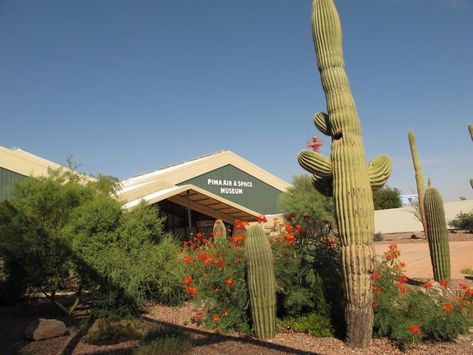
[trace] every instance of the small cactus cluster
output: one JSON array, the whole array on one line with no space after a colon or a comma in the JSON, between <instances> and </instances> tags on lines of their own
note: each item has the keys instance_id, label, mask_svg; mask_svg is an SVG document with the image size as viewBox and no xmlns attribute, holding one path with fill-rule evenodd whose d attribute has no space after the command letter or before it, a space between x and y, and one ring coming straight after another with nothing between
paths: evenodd
<instances>
[{"instance_id":1,"label":"small cactus cluster","mask_svg":"<svg viewBox=\"0 0 473 355\"><path fill-rule=\"evenodd\" d=\"M276 283L274 269L273 255L269 241L261 226L255 225L247 229L245 244L246 251L247 273L248 285L252 318L254 329L258 338L268 339L273 338L276 332Z\"/></svg>"},{"instance_id":2,"label":"small cactus cluster","mask_svg":"<svg viewBox=\"0 0 473 355\"><path fill-rule=\"evenodd\" d=\"M428 232L428 241L434 277L435 281L447 280L449 281L451 276L450 257L448 238L448 231L445 216L443 200L439 192L434 187L430 186L430 180L429 185L425 192L425 197L424 202Z\"/></svg>"},{"instance_id":3,"label":"small cactus cluster","mask_svg":"<svg viewBox=\"0 0 473 355\"><path fill-rule=\"evenodd\" d=\"M321 193L334 198L335 213L341 244L341 259L345 290L345 312L347 341L350 346L365 347L371 343L373 319L372 302L371 273L374 267L374 249L373 245L374 225L374 211L372 191L379 189L385 184L391 172L391 162L388 156L380 155L367 165L366 161L360 124L355 102L350 89L348 77L345 71L342 43L342 30L337 10L332 0L313 0L312 27L318 67L327 103L327 113L319 113L314 116L314 124L319 131L331 137L331 153L330 159L317 152L305 150L300 153L298 159L300 165L311 174L314 187Z\"/></svg>"},{"instance_id":4,"label":"small cactus cluster","mask_svg":"<svg viewBox=\"0 0 473 355\"><path fill-rule=\"evenodd\" d=\"M213 229L213 237L216 238L226 238L227 236L226 229L225 225L221 219L217 219L214 224Z\"/></svg>"}]
</instances>

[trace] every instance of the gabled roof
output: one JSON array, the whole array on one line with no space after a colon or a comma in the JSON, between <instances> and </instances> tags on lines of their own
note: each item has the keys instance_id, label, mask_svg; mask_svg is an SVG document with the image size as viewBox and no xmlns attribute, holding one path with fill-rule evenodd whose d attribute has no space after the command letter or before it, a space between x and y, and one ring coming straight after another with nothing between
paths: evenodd
<instances>
[{"instance_id":1,"label":"gabled roof","mask_svg":"<svg viewBox=\"0 0 473 355\"><path fill-rule=\"evenodd\" d=\"M286 191L290 184L259 167L245 159L230 151L222 151L208 155L185 162L170 166L120 181L122 186L121 195L126 200L150 193L155 189L156 184L160 184L169 186L173 186L198 176L230 164L239 169L247 173L281 191Z\"/></svg>"}]
</instances>

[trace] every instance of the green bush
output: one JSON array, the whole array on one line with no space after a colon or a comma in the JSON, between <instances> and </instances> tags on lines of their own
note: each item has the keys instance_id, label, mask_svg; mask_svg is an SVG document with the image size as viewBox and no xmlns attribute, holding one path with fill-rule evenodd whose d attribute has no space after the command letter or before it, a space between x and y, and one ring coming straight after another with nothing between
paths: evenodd
<instances>
[{"instance_id":1,"label":"green bush","mask_svg":"<svg viewBox=\"0 0 473 355\"><path fill-rule=\"evenodd\" d=\"M384 237L383 239L383 234L380 232L376 232L378 233L375 233L373 238L375 242L376 241L383 241Z\"/></svg>"},{"instance_id":2,"label":"green bush","mask_svg":"<svg viewBox=\"0 0 473 355\"><path fill-rule=\"evenodd\" d=\"M455 339L458 335L468 333L468 329L472 325L471 318L473 311L471 303L473 291L463 284L464 291L455 299L454 295L448 293L446 281L442 281L442 286L429 281L425 283L423 287L413 287L406 284L408 280L404 274L404 264L399 260L400 252L395 244L391 244L382 261L373 273L374 289L374 335L379 336L386 336L398 342L402 348L424 341L447 341Z\"/></svg>"},{"instance_id":3,"label":"green bush","mask_svg":"<svg viewBox=\"0 0 473 355\"><path fill-rule=\"evenodd\" d=\"M310 313L305 315L294 317L290 317L285 319L281 322L281 326L285 328L290 329L296 332L307 333L312 336L319 337L330 337L334 335L334 333L331 324L331 320L326 316L316 313Z\"/></svg>"},{"instance_id":4,"label":"green bush","mask_svg":"<svg viewBox=\"0 0 473 355\"><path fill-rule=\"evenodd\" d=\"M110 318L108 319L101 319L97 321L99 325L95 328L92 328L84 339L84 342L95 345L108 345L115 344L131 340L137 340L142 338L144 334L140 328L140 323L135 320L123 320Z\"/></svg>"},{"instance_id":5,"label":"green bush","mask_svg":"<svg viewBox=\"0 0 473 355\"><path fill-rule=\"evenodd\" d=\"M183 267L176 266L179 254L179 247L163 229L163 220L159 218L157 208L141 205L129 212L123 211L120 203L112 196L117 187L114 179L102 178L92 182L83 181L80 175L67 171L51 171L49 176L36 179L26 179L16 186L14 196L11 200L0 203L0 259L4 261L2 274L6 275L5 285L17 293L23 293L29 287L41 292L54 304L67 314L71 314L79 302L81 290L89 290L99 314L104 315L114 314L124 316L137 315L141 304L152 295L157 301L174 304L183 301L180 282L183 277ZM56 293L66 287L71 291L76 291L77 299L71 308L64 307L55 297ZM73 283L66 282L72 277L80 281Z\"/></svg>"},{"instance_id":6,"label":"green bush","mask_svg":"<svg viewBox=\"0 0 473 355\"><path fill-rule=\"evenodd\" d=\"M137 348L133 352L134 355L157 355L162 354L164 355L185 354L189 353L193 346L192 340L186 332L171 326L160 326L148 333Z\"/></svg>"},{"instance_id":7,"label":"green bush","mask_svg":"<svg viewBox=\"0 0 473 355\"><path fill-rule=\"evenodd\" d=\"M473 232L473 212L468 213L464 213L460 212L453 220L449 222L449 225L455 229L460 230L467 230L471 232Z\"/></svg>"}]
</instances>

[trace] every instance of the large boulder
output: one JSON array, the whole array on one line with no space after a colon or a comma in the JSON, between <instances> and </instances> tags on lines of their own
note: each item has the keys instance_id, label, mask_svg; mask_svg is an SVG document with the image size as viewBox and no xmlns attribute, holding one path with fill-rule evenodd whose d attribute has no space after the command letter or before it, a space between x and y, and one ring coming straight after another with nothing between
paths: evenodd
<instances>
[{"instance_id":1,"label":"large boulder","mask_svg":"<svg viewBox=\"0 0 473 355\"><path fill-rule=\"evenodd\" d=\"M35 320L30 323L27 328L25 332L25 338L31 340L38 340L56 337L64 335L68 332L64 322L54 319L49 319L39 318L39 320Z\"/></svg>"}]
</instances>

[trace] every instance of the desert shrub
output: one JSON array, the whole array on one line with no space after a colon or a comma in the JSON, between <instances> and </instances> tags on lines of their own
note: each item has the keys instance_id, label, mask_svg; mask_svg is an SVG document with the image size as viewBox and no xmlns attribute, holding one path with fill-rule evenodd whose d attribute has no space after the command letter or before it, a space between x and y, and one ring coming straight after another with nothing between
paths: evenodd
<instances>
[{"instance_id":1,"label":"desert shrub","mask_svg":"<svg viewBox=\"0 0 473 355\"><path fill-rule=\"evenodd\" d=\"M449 225L455 229L460 230L467 230L471 232L473 232L473 210L472 212L466 213L460 212L453 220L449 221Z\"/></svg>"},{"instance_id":2,"label":"desert shrub","mask_svg":"<svg viewBox=\"0 0 473 355\"><path fill-rule=\"evenodd\" d=\"M156 328L147 334L133 353L135 355L155 355L161 354L165 355L184 354L189 353L193 346L192 340L190 339L189 334L182 330L171 326L164 326L164 325Z\"/></svg>"},{"instance_id":3,"label":"desert shrub","mask_svg":"<svg viewBox=\"0 0 473 355\"><path fill-rule=\"evenodd\" d=\"M148 297L151 291L159 301L175 301L173 295L178 293L179 281L183 276L179 273L180 268L175 268L179 251L178 247L163 230L162 221L157 215L157 211L153 208L143 204L128 212L123 212L119 203L113 199L106 197L96 199L79 207L71 217L67 232L71 236L77 267L77 272L92 285L96 285L95 295L98 300L98 307L103 315L108 313L124 316L138 314L139 307ZM161 290L159 286L168 286Z\"/></svg>"},{"instance_id":4,"label":"desert shrub","mask_svg":"<svg viewBox=\"0 0 473 355\"><path fill-rule=\"evenodd\" d=\"M286 329L290 329L296 332L307 333L312 336L319 337L330 337L334 335L334 333L331 324L331 320L327 316L317 313L310 313L301 316L289 317L281 321L280 325Z\"/></svg>"},{"instance_id":5,"label":"desert shrub","mask_svg":"<svg viewBox=\"0 0 473 355\"><path fill-rule=\"evenodd\" d=\"M332 320L332 324L337 333L341 334L343 325L343 294L339 260L339 252L336 238L332 236L314 236L308 233L299 225L294 226L287 224L280 223L276 220L270 234L275 262L275 267L277 287L278 317L283 318L311 313L316 313Z\"/></svg>"},{"instance_id":6,"label":"desert shrub","mask_svg":"<svg viewBox=\"0 0 473 355\"><path fill-rule=\"evenodd\" d=\"M473 267L469 266L465 266L465 267L461 269L461 273L464 274L469 275L473 275Z\"/></svg>"},{"instance_id":7,"label":"desert shrub","mask_svg":"<svg viewBox=\"0 0 473 355\"><path fill-rule=\"evenodd\" d=\"M186 267L186 275L181 281L183 293L190 297L198 310L193 317L194 321L211 329L217 329L223 332L239 331L244 332L249 332L248 309L248 294L245 271L244 234L244 223L236 223L239 230L234 237L226 238L222 237L206 238L201 234L197 234L191 241L185 243L185 247L182 256L182 262Z\"/></svg>"},{"instance_id":8,"label":"desert shrub","mask_svg":"<svg viewBox=\"0 0 473 355\"><path fill-rule=\"evenodd\" d=\"M140 324L137 320L132 320L108 318L106 319L101 319L97 321L98 323L97 327L91 329L84 340L87 343L95 345L108 345L115 344L131 340L137 340L143 338L143 333L141 329Z\"/></svg>"},{"instance_id":9,"label":"desert shrub","mask_svg":"<svg viewBox=\"0 0 473 355\"><path fill-rule=\"evenodd\" d=\"M373 197L374 209L377 210L396 208L402 207L401 192L398 188L391 188L386 186L373 192Z\"/></svg>"},{"instance_id":10,"label":"desert shrub","mask_svg":"<svg viewBox=\"0 0 473 355\"><path fill-rule=\"evenodd\" d=\"M81 290L88 289L100 314L116 314L126 316L138 313L139 306L152 293L157 300L170 303L178 303L181 299L179 282L183 268L175 267L180 249L163 230L163 222L155 208L141 205L129 212L123 211L120 203L112 196L117 187L115 179L102 177L95 181L85 181L82 176L69 171L58 170L50 172L49 176L36 179L25 179L16 186L14 196L11 200L0 203L0 257L4 262L5 282L21 294L29 288L40 291L54 304L67 314L71 314L79 302ZM58 291L66 288L70 291L76 291L77 298L72 307L68 308L58 302L55 296ZM72 276L79 281L68 283Z\"/></svg>"},{"instance_id":11,"label":"desert shrub","mask_svg":"<svg viewBox=\"0 0 473 355\"><path fill-rule=\"evenodd\" d=\"M375 297L373 302L374 314L374 334L378 336L387 336L398 342L400 346L404 348L410 345L424 341L442 341L455 339L458 335L467 333L471 323L472 308L471 303L473 291L464 284L462 293L456 298L448 292L446 279L439 284L428 281L421 287L412 287L407 285L408 279L404 274L404 264L399 260L400 252L394 243L384 255L383 259L373 274L373 289Z\"/></svg>"},{"instance_id":12,"label":"desert shrub","mask_svg":"<svg viewBox=\"0 0 473 355\"><path fill-rule=\"evenodd\" d=\"M384 237L383 239L383 234L380 232L376 232L374 235L373 239L375 240L373 241L383 241Z\"/></svg>"},{"instance_id":13,"label":"desert shrub","mask_svg":"<svg viewBox=\"0 0 473 355\"><path fill-rule=\"evenodd\" d=\"M322 226L329 227L333 211L333 202L332 198L327 197L316 191L312 184L311 176L307 175L299 175L293 177L292 187L282 194L279 199L278 204L285 215L287 221L292 225L300 225L306 234L314 237L320 234ZM328 221L325 225L321 221Z\"/></svg>"}]
</instances>

